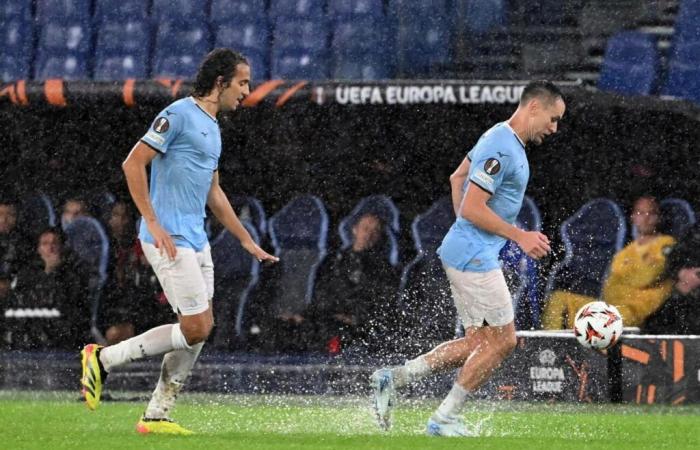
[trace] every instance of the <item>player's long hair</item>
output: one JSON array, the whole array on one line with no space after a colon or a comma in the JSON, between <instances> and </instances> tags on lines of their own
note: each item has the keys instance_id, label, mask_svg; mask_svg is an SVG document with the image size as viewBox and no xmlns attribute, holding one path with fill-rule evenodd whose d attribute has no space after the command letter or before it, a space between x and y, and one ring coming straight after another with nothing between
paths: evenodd
<instances>
[{"instance_id":1,"label":"player's long hair","mask_svg":"<svg viewBox=\"0 0 700 450\"><path fill-rule=\"evenodd\" d=\"M242 54L226 48L217 48L208 53L200 65L196 78L192 93L195 97L203 97L209 95L214 88L218 77L223 77L223 84L226 88L236 74L237 66L242 63L248 65L248 61Z\"/></svg>"}]
</instances>

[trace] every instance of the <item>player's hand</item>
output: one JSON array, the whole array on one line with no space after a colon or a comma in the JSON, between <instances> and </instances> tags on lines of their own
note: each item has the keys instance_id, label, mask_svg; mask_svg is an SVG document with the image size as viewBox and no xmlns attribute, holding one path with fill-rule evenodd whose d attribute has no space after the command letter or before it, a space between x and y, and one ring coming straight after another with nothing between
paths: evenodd
<instances>
[{"instance_id":1,"label":"player's hand","mask_svg":"<svg viewBox=\"0 0 700 450\"><path fill-rule=\"evenodd\" d=\"M266 261L277 262L279 261L279 258L266 252L253 241L253 240L242 243L243 247L260 262Z\"/></svg>"},{"instance_id":2,"label":"player's hand","mask_svg":"<svg viewBox=\"0 0 700 450\"><path fill-rule=\"evenodd\" d=\"M149 232L153 238L155 247L160 250L161 257L164 251L170 259L174 260L177 252L176 247L171 237L160 225L156 220L151 222L147 222L147 227Z\"/></svg>"},{"instance_id":3,"label":"player's hand","mask_svg":"<svg viewBox=\"0 0 700 450\"><path fill-rule=\"evenodd\" d=\"M551 250L549 240L544 234L536 231L523 231L520 235L516 242L526 254L534 259L539 259L547 255Z\"/></svg>"}]
</instances>

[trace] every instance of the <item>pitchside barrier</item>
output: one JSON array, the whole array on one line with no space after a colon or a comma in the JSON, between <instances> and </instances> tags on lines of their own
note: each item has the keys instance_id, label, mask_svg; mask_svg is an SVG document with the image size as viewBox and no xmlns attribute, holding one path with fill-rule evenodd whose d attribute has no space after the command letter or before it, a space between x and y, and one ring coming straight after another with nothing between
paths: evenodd
<instances>
[{"instance_id":1,"label":"pitchside barrier","mask_svg":"<svg viewBox=\"0 0 700 450\"><path fill-rule=\"evenodd\" d=\"M683 404L700 402L700 336L662 336L628 335L606 356L580 346L571 332L522 331L518 333L518 344L513 354L485 385L473 397L482 399L563 402L610 402ZM225 393L247 393L326 395L368 395L368 376L378 365L403 362L396 359L380 359L369 357L330 357L315 355L293 356L265 356L245 354L205 354L199 360L188 384L188 390ZM0 352L0 389L77 389L79 375L78 359L72 354L52 354L24 352ZM150 391L158 377L160 362L157 358L124 366L110 374L108 387L110 391ZM441 397L448 391L454 379L454 371L431 377L402 392L407 397Z\"/></svg>"}]
</instances>

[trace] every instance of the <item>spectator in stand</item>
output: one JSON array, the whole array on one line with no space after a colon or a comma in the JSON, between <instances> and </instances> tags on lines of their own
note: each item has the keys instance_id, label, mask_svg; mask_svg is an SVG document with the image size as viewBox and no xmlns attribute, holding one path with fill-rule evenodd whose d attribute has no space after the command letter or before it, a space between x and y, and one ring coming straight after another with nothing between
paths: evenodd
<instances>
[{"instance_id":1,"label":"spectator in stand","mask_svg":"<svg viewBox=\"0 0 700 450\"><path fill-rule=\"evenodd\" d=\"M375 214L365 214L358 219L352 229L353 239L352 246L340 252L321 267L315 291L315 298L305 314L309 319L307 325L313 327L311 343L322 347L315 350L326 350L332 353L340 352L344 348L351 347L365 351L375 352L378 348L373 348L372 343L384 343L376 336L386 336L392 329L389 316L396 313L395 300L399 278L399 274L386 257L386 242L381 238L385 235L384 224Z\"/></svg>"},{"instance_id":2,"label":"spectator in stand","mask_svg":"<svg viewBox=\"0 0 700 450\"><path fill-rule=\"evenodd\" d=\"M72 196L67 198L62 207L61 222L61 226L63 230L74 220L78 217L89 215L87 204L84 200L76 196Z\"/></svg>"},{"instance_id":3,"label":"spectator in stand","mask_svg":"<svg viewBox=\"0 0 700 450\"><path fill-rule=\"evenodd\" d=\"M110 253L107 282L103 290L100 315L100 321L109 346L141 333L157 325L173 319L172 312L143 253L141 246L136 234L135 214L128 204L122 201L116 201L112 206L107 222L110 242ZM135 308L133 304L138 304L140 308Z\"/></svg>"},{"instance_id":4,"label":"spectator in stand","mask_svg":"<svg viewBox=\"0 0 700 450\"><path fill-rule=\"evenodd\" d=\"M84 266L77 258L64 247L62 234L58 229L50 228L39 234L36 251L39 257L20 271L17 277L17 285L4 311L6 321L7 331L10 335L10 347L16 349L57 349L74 350L89 341L90 323L90 306L87 301L88 297L88 278L89 268Z\"/></svg>"},{"instance_id":5,"label":"spectator in stand","mask_svg":"<svg viewBox=\"0 0 700 450\"><path fill-rule=\"evenodd\" d=\"M16 228L17 220L17 208L15 202L8 199L0 200L0 271L8 274L14 276L22 265L26 262L29 257L30 253L29 247L26 240Z\"/></svg>"},{"instance_id":6,"label":"spectator in stand","mask_svg":"<svg viewBox=\"0 0 700 450\"><path fill-rule=\"evenodd\" d=\"M679 270L674 277L675 284L671 295L660 308L648 318L642 328L643 333L654 334L700 334L700 265L693 267L684 267Z\"/></svg>"},{"instance_id":7,"label":"spectator in stand","mask_svg":"<svg viewBox=\"0 0 700 450\"><path fill-rule=\"evenodd\" d=\"M655 198L650 196L642 196L635 201L631 213L631 220L637 232L636 239L615 255L611 264L610 273L603 286L602 299L618 307L627 326L640 326L648 315L656 310L671 293L672 283L665 275L666 256L675 242L673 237L658 233L657 228L659 221L659 205ZM587 303L597 299L593 297L567 291L556 291L549 298L546 304L542 320L544 329L572 328L576 312Z\"/></svg>"},{"instance_id":8,"label":"spectator in stand","mask_svg":"<svg viewBox=\"0 0 700 450\"><path fill-rule=\"evenodd\" d=\"M675 244L675 239L671 236L658 233L657 228L659 221L659 204L654 197L647 196L636 199L630 219L637 233L634 240L614 256L608 277L603 287L603 300L615 306L620 310L626 326L641 326L648 316L658 309L671 294L673 287L673 282L669 277L665 277L665 266L668 253Z\"/></svg>"}]
</instances>

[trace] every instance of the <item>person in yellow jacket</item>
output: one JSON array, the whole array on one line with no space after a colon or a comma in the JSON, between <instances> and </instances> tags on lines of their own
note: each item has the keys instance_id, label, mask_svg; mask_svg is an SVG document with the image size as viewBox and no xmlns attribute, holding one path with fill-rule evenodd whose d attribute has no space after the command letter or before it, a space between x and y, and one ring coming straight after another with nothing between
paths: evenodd
<instances>
[{"instance_id":1,"label":"person in yellow jacket","mask_svg":"<svg viewBox=\"0 0 700 450\"><path fill-rule=\"evenodd\" d=\"M611 264L609 275L604 284L602 295L603 300L616 306L621 312L625 326L640 326L648 316L658 309L670 295L672 290L672 281L663 277L665 267L667 250L675 244L674 238L657 232L657 226L659 222L659 205L654 197L646 196L637 199L634 203L631 218L637 232L635 240L615 255ZM543 329L551 329L572 328L576 312L586 303L597 300L593 297L563 290L559 290L552 293L547 301L542 318Z\"/></svg>"},{"instance_id":2,"label":"person in yellow jacket","mask_svg":"<svg viewBox=\"0 0 700 450\"><path fill-rule=\"evenodd\" d=\"M659 309L672 292L673 286L672 280L664 277L667 253L676 243L675 238L656 232L659 221L659 204L653 197L641 197L635 201L631 219L638 233L634 240L614 256L608 277L603 288L603 300L617 307L622 315L625 326L641 326L647 317Z\"/></svg>"}]
</instances>

